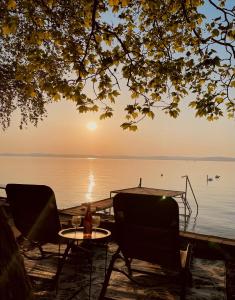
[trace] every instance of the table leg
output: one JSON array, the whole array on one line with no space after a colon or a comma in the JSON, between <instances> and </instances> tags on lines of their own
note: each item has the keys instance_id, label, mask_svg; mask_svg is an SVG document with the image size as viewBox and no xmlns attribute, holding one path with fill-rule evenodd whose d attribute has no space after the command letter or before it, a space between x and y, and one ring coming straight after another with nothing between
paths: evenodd
<instances>
[{"instance_id":1,"label":"table leg","mask_svg":"<svg viewBox=\"0 0 235 300\"><path fill-rule=\"evenodd\" d=\"M107 268L108 253L108 243L106 243L105 246L105 267L104 278L106 276Z\"/></svg>"},{"instance_id":2,"label":"table leg","mask_svg":"<svg viewBox=\"0 0 235 300\"><path fill-rule=\"evenodd\" d=\"M90 300L91 293L92 279L93 264L93 257L91 257L90 262L90 266L91 264L90 269L90 277L89 292L89 300Z\"/></svg>"},{"instance_id":3,"label":"table leg","mask_svg":"<svg viewBox=\"0 0 235 300\"><path fill-rule=\"evenodd\" d=\"M89 300L90 300L91 294L92 278L92 274L93 262L92 253L91 255L91 259L89 256L88 259L90 263L90 271L89 286L89 295L88 293ZM76 295L80 293L80 292L83 288L81 286L81 288L74 292L67 300L72 300ZM80 248L84 250L84 248L80 247Z\"/></svg>"},{"instance_id":4,"label":"table leg","mask_svg":"<svg viewBox=\"0 0 235 300\"><path fill-rule=\"evenodd\" d=\"M66 259L70 250L74 243L74 241L72 240L67 243L67 246L61 259L59 260L57 270L55 277L55 281L56 295L58 290L58 285L59 277L61 272Z\"/></svg>"}]
</instances>

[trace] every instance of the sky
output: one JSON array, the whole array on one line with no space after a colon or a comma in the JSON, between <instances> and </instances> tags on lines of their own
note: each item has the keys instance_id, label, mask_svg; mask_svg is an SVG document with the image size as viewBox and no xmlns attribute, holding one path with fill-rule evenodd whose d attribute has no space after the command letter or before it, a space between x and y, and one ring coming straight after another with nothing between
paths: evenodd
<instances>
[{"instance_id":1,"label":"sky","mask_svg":"<svg viewBox=\"0 0 235 300\"><path fill-rule=\"evenodd\" d=\"M156 156L160 155L175 156L222 156L235 157L235 120L229 120L225 117L213 122L200 118L195 118L195 112L184 104L180 115L177 119L173 119L161 111L155 111L155 120L145 119L139 124L139 128L137 132L124 131L120 126L125 120L123 108L128 101L128 96L124 88L118 99L119 104L115 106L114 118L99 121L99 114L95 113L79 114L74 103L65 100L47 105L48 116L35 127L29 124L26 129L20 130L18 116L17 112L13 115L11 125L8 129L4 131L0 128L0 153L43 153L93 155L121 155L144 156ZM88 122L95 122L98 127L94 130L87 128ZM212 10L211 15L215 15ZM186 99L186 102L191 99Z\"/></svg>"},{"instance_id":2,"label":"sky","mask_svg":"<svg viewBox=\"0 0 235 300\"><path fill-rule=\"evenodd\" d=\"M191 108L184 108L177 119L173 119L161 111L155 111L156 116L154 120L146 119L139 123L139 127L137 132L124 131L120 126L125 120L122 108L122 104L126 103L126 96L124 93L118 98L121 104L116 106L113 118L100 121L98 113L92 113L80 114L76 109L74 103L64 100L47 106L48 116L35 127L29 124L27 128L20 130L17 112L13 116L11 125L6 131L0 130L0 153L43 153L93 155L117 155L150 156L160 155L175 156L222 156L235 157L235 120L227 119L227 116L216 121L210 122L204 119L194 117L195 113ZM87 127L90 122L95 122L97 126L96 130L92 130Z\"/></svg>"}]
</instances>

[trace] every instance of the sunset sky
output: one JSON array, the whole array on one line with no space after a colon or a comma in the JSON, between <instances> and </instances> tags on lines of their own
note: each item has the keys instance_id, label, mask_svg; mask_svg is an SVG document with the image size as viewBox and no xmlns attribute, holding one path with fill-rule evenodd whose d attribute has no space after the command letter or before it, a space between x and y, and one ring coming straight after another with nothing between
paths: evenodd
<instances>
[{"instance_id":1,"label":"sunset sky","mask_svg":"<svg viewBox=\"0 0 235 300\"><path fill-rule=\"evenodd\" d=\"M48 117L38 124L37 129L30 124L27 129L20 130L17 114L14 115L11 126L5 131L0 130L0 153L8 152L15 153L30 153L35 152L65 154L98 155L141 155L145 156L152 155L174 155L201 156L226 156L235 157L235 120L229 120L225 117L217 121L211 122L195 117L192 109L184 108L181 113L178 119L173 119L161 111L155 111L156 115L155 120L145 119L139 124L139 128L137 132L133 132L125 131L120 128L120 124L125 121L122 105L126 103L126 96L124 92L119 98L121 105L116 105L114 117L110 119L99 121L99 115L95 113L79 114L73 103L64 101L48 105ZM90 122L96 123L97 128L87 128L93 126Z\"/></svg>"},{"instance_id":2,"label":"sunset sky","mask_svg":"<svg viewBox=\"0 0 235 300\"><path fill-rule=\"evenodd\" d=\"M159 111L155 111L155 119L153 120L147 118L139 124L139 128L137 132L124 131L120 126L125 120L125 114L123 109L130 99L125 88L123 88L114 112L114 117L100 122L98 113L79 114L74 103L64 100L47 106L48 116L35 127L29 124L27 129L19 130L19 116L15 113L12 119L11 125L8 129L4 131L0 128L0 153L33 153L37 152L44 153L67 154L96 155L129 155L138 156L167 155L172 156L176 155L191 156L224 156L235 157L235 120L224 117L217 121L209 122L204 119L194 117L195 113L192 109L187 108L190 99L190 95L182 107L181 115L176 119L171 118L163 112ZM210 14L214 16L213 9ZM232 5L233 1L227 1ZM207 9L206 4L203 9Z\"/></svg>"}]
</instances>

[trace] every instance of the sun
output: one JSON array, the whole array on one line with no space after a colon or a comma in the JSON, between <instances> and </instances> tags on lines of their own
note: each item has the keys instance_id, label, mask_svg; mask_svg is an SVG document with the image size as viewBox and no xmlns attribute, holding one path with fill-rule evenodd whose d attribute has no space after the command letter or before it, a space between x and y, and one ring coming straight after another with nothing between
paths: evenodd
<instances>
[{"instance_id":1,"label":"sun","mask_svg":"<svg viewBox=\"0 0 235 300\"><path fill-rule=\"evenodd\" d=\"M87 128L88 129L91 131L93 131L97 129L97 125L96 122L92 121L88 123L87 124L86 126Z\"/></svg>"}]
</instances>

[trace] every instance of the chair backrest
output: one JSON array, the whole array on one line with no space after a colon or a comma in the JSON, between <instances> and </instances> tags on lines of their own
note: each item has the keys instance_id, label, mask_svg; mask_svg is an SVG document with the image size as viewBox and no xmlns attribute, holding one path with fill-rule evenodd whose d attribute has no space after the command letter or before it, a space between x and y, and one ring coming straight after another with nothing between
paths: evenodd
<instances>
[{"instance_id":1,"label":"chair backrest","mask_svg":"<svg viewBox=\"0 0 235 300\"><path fill-rule=\"evenodd\" d=\"M15 225L22 235L29 239L39 243L54 242L58 241L58 233L61 228L59 219L55 197L53 190L49 187L44 185L18 184L7 184L6 189L7 199L10 205L10 210L12 214Z\"/></svg>"},{"instance_id":2,"label":"chair backrest","mask_svg":"<svg viewBox=\"0 0 235 300\"><path fill-rule=\"evenodd\" d=\"M114 197L113 202L115 221L115 230L117 242L119 245L124 256L128 258L134 258L154 263L157 263L171 269L177 270L181 267L180 260L179 229L179 210L177 202L173 198L167 197L167 198L151 195L120 193Z\"/></svg>"}]
</instances>

